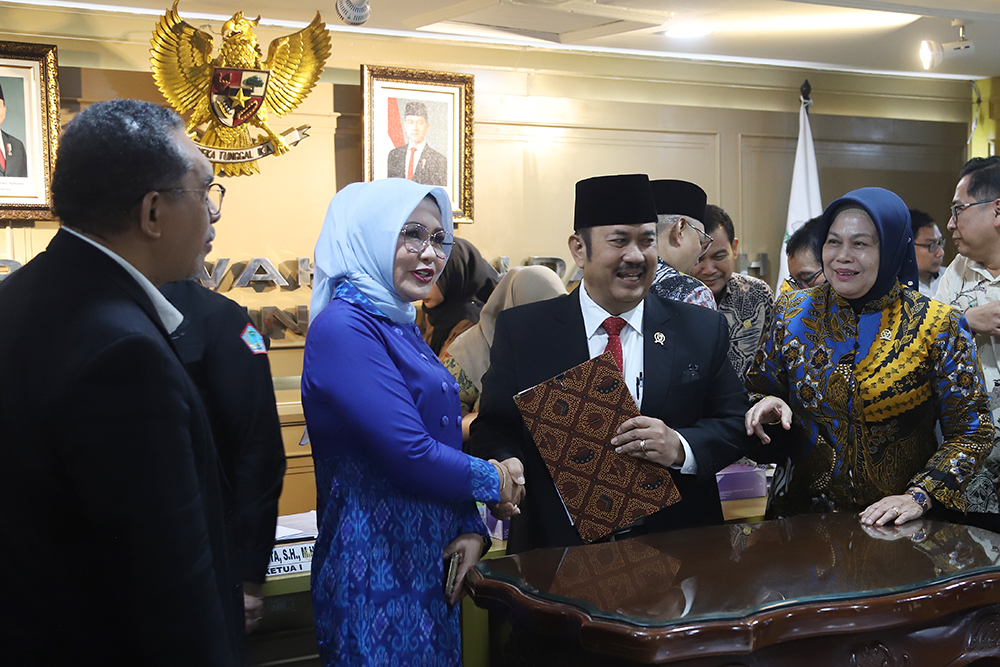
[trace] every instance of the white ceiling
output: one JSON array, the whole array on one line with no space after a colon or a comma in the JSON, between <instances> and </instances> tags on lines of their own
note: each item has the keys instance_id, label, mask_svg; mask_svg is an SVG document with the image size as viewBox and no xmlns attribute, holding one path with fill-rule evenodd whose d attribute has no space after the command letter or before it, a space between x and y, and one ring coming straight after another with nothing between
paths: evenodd
<instances>
[{"instance_id":1,"label":"white ceiling","mask_svg":"<svg viewBox=\"0 0 1000 667\"><path fill-rule=\"evenodd\" d=\"M859 71L923 72L916 52L922 38L948 42L958 40L958 29L950 25L953 18L965 20L967 37L975 43L975 53L947 59L931 73L958 78L985 78L1000 74L1000 0L669 0L371 0L372 16L359 30L373 29L470 36L487 40L530 42L541 45L661 52L666 56L759 61ZM180 15L196 13L226 15L240 8L248 14L281 21L308 21L318 9L330 26L342 26L334 8L336 0L180 0ZM94 0L94 4L162 10L170 0ZM712 30L707 36L685 39L665 36L666 29L698 23Z\"/></svg>"}]
</instances>

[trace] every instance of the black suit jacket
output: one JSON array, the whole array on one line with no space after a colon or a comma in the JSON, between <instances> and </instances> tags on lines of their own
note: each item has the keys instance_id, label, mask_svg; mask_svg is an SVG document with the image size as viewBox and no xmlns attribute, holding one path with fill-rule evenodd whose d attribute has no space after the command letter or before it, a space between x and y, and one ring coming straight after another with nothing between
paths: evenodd
<instances>
[{"instance_id":1,"label":"black suit jacket","mask_svg":"<svg viewBox=\"0 0 1000 667\"><path fill-rule=\"evenodd\" d=\"M27 164L25 148L23 144L19 139L0 130L0 150L3 150L6 161L5 169L0 169L0 176L9 177L27 177Z\"/></svg>"},{"instance_id":2,"label":"black suit jacket","mask_svg":"<svg viewBox=\"0 0 1000 667\"><path fill-rule=\"evenodd\" d=\"M683 500L646 518L647 530L656 531L720 523L723 517L714 473L742 456L752 444L745 434L744 418L748 405L747 393L728 360L728 328L724 316L707 308L646 296L643 321L644 387L640 412L658 418L683 435L690 445L698 465L698 475L686 475L670 470ZM522 514L512 520L507 552L516 553L539 547L571 546L583 543L568 519L556 489L513 400L514 395L589 359L589 354L578 289L566 296L503 311L497 320L490 367L484 377L479 415L472 425L470 446L474 455L502 460L515 455L524 463L527 495L520 505ZM662 345L655 342L657 332L666 337Z\"/></svg>"},{"instance_id":3,"label":"black suit jacket","mask_svg":"<svg viewBox=\"0 0 1000 667\"><path fill-rule=\"evenodd\" d=\"M184 322L170 335L185 366L198 388L206 409L224 475L226 497L235 514L231 529L230 553L234 559L236 582L249 581L259 583L264 581L274 542L278 505L286 463L265 340L253 326L245 309L232 300L189 280L162 285L161 291L185 316ZM254 341L253 335L259 336L261 348L255 352L248 343Z\"/></svg>"},{"instance_id":4,"label":"black suit jacket","mask_svg":"<svg viewBox=\"0 0 1000 667\"><path fill-rule=\"evenodd\" d=\"M20 665L232 665L237 651L235 596L226 564L225 537L217 462L205 413L196 390L180 362L147 294L122 267L100 250L63 230L58 233L45 251L0 284L0 467L0 552L20 556L0 573L0 642L5 663Z\"/></svg>"},{"instance_id":5,"label":"black suit jacket","mask_svg":"<svg viewBox=\"0 0 1000 667\"><path fill-rule=\"evenodd\" d=\"M413 181L419 183L427 185L447 186L447 165L445 156L431 148L426 144L414 169ZM391 178L406 178L409 144L405 144L390 151L388 157L387 176Z\"/></svg>"}]
</instances>

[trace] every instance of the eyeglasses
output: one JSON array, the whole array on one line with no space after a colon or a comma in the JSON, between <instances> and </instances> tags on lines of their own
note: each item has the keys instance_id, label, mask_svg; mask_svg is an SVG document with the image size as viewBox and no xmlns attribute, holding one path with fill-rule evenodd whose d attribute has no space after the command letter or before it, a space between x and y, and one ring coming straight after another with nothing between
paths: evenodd
<instances>
[{"instance_id":1,"label":"eyeglasses","mask_svg":"<svg viewBox=\"0 0 1000 667\"><path fill-rule=\"evenodd\" d=\"M814 281L823 273L823 269L821 268L809 276L804 277L800 280L790 276L787 280L792 287L796 289L807 289L814 286Z\"/></svg>"},{"instance_id":2,"label":"eyeglasses","mask_svg":"<svg viewBox=\"0 0 1000 667\"><path fill-rule=\"evenodd\" d=\"M713 241L713 237L692 224L688 223L688 227L698 233L701 251L699 259L706 254L708 250L711 246Z\"/></svg>"},{"instance_id":3,"label":"eyeglasses","mask_svg":"<svg viewBox=\"0 0 1000 667\"><path fill-rule=\"evenodd\" d=\"M215 214L220 214L226 190L220 183L213 182L205 189L186 189L178 188L162 189L158 192L193 192L202 193L205 197L210 213Z\"/></svg>"},{"instance_id":4,"label":"eyeglasses","mask_svg":"<svg viewBox=\"0 0 1000 667\"><path fill-rule=\"evenodd\" d=\"M944 239L936 239L938 240L933 240L926 243L916 243L913 245L925 248L928 252L932 254L936 253L939 249L943 249L945 244Z\"/></svg>"},{"instance_id":5,"label":"eyeglasses","mask_svg":"<svg viewBox=\"0 0 1000 667\"><path fill-rule=\"evenodd\" d=\"M950 207L951 218L957 220L960 213L967 208L973 206L992 202L997 200L995 198L992 199L977 201L964 204L955 204Z\"/></svg>"},{"instance_id":6,"label":"eyeglasses","mask_svg":"<svg viewBox=\"0 0 1000 667\"><path fill-rule=\"evenodd\" d=\"M429 244L436 256L440 259L447 259L454 241L454 235L441 229L433 234L423 225L415 222L409 222L403 225L400 234L408 251L412 253L421 253Z\"/></svg>"}]
</instances>

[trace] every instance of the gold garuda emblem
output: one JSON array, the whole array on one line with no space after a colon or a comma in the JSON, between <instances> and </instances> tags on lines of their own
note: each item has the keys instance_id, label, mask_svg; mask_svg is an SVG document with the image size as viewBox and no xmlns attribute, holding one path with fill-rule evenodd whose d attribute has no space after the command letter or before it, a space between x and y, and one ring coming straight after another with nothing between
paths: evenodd
<instances>
[{"instance_id":1,"label":"gold garuda emblem","mask_svg":"<svg viewBox=\"0 0 1000 667\"><path fill-rule=\"evenodd\" d=\"M287 130L278 136L267 123L268 111L281 117L295 109L313 89L331 52L331 38L318 12L312 22L302 31L273 40L264 61L254 30L261 18L247 20L241 10L223 25L223 40L217 57L212 59L213 37L182 20L178 14L176 1L158 23L151 41L151 64L154 78L160 90L179 114L191 112L186 129L219 173L232 176L259 173L257 160L272 154L283 154L307 136L308 125Z\"/></svg>"}]
</instances>

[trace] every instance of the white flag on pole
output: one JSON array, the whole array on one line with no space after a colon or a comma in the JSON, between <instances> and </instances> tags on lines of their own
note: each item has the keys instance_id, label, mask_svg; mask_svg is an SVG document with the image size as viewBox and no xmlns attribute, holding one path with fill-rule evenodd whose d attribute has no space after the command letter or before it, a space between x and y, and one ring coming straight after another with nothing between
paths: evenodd
<instances>
[{"instance_id":1,"label":"white flag on pole","mask_svg":"<svg viewBox=\"0 0 1000 667\"><path fill-rule=\"evenodd\" d=\"M782 283L789 275L785 248L788 238L808 220L821 214L823 211L815 152L807 108L812 104L811 100L800 97L801 102L799 121L799 133L790 193L785 235L782 244L780 256L780 268L775 288L777 292Z\"/></svg>"}]
</instances>

